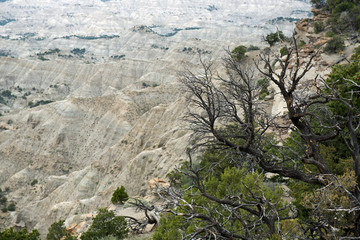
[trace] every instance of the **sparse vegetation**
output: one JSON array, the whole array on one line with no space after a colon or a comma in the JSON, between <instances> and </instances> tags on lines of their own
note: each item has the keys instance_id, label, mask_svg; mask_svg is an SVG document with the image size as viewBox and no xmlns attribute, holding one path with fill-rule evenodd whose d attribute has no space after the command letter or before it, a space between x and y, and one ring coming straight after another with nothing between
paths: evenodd
<instances>
[{"instance_id":1,"label":"sparse vegetation","mask_svg":"<svg viewBox=\"0 0 360 240\"><path fill-rule=\"evenodd\" d=\"M28 105L31 109L32 108L36 107L40 105L44 105L54 102L51 100L41 100L39 101L38 101L35 103L31 101L28 103Z\"/></svg>"},{"instance_id":2,"label":"sparse vegetation","mask_svg":"<svg viewBox=\"0 0 360 240\"><path fill-rule=\"evenodd\" d=\"M322 21L318 21L314 23L314 29L315 33L319 33L323 31L324 31L325 27L324 23Z\"/></svg>"},{"instance_id":3,"label":"sparse vegetation","mask_svg":"<svg viewBox=\"0 0 360 240\"><path fill-rule=\"evenodd\" d=\"M79 49L81 48L75 48L71 50L71 53L75 55L83 55L86 51L86 49L85 48Z\"/></svg>"},{"instance_id":4,"label":"sparse vegetation","mask_svg":"<svg viewBox=\"0 0 360 240\"><path fill-rule=\"evenodd\" d=\"M150 87L150 85L148 83L144 82L142 82L142 87L145 88Z\"/></svg>"},{"instance_id":5,"label":"sparse vegetation","mask_svg":"<svg viewBox=\"0 0 360 240\"><path fill-rule=\"evenodd\" d=\"M214 11L218 10L217 6L216 8L215 5L208 5L207 10L211 12Z\"/></svg>"},{"instance_id":6,"label":"sparse vegetation","mask_svg":"<svg viewBox=\"0 0 360 240\"><path fill-rule=\"evenodd\" d=\"M261 49L257 46L251 45L245 50L249 52L252 51L260 50Z\"/></svg>"},{"instance_id":7,"label":"sparse vegetation","mask_svg":"<svg viewBox=\"0 0 360 240\"><path fill-rule=\"evenodd\" d=\"M259 99L262 100L271 93L269 92L268 87L270 86L270 82L268 78L264 77L266 78L263 78L259 80L258 81L258 85L260 88L261 89L259 93Z\"/></svg>"},{"instance_id":8,"label":"sparse vegetation","mask_svg":"<svg viewBox=\"0 0 360 240\"><path fill-rule=\"evenodd\" d=\"M9 99L13 98L14 99L18 98L16 96L12 94L10 90L5 90L1 92L1 96L5 97Z\"/></svg>"},{"instance_id":9,"label":"sparse vegetation","mask_svg":"<svg viewBox=\"0 0 360 240\"><path fill-rule=\"evenodd\" d=\"M306 42L303 40L302 40L298 43L298 47L299 49L302 48L305 44L306 46Z\"/></svg>"},{"instance_id":10,"label":"sparse vegetation","mask_svg":"<svg viewBox=\"0 0 360 240\"><path fill-rule=\"evenodd\" d=\"M342 37L337 35L333 37L332 38L332 39L328 41L324 49L325 52L330 53L339 53L339 52L344 50L345 48L344 41Z\"/></svg>"},{"instance_id":11,"label":"sparse vegetation","mask_svg":"<svg viewBox=\"0 0 360 240\"><path fill-rule=\"evenodd\" d=\"M124 58L125 58L125 57L124 53L123 55L114 55L110 57L113 59L119 60Z\"/></svg>"},{"instance_id":12,"label":"sparse vegetation","mask_svg":"<svg viewBox=\"0 0 360 240\"><path fill-rule=\"evenodd\" d=\"M12 228L5 229L4 231L0 232L0 239L3 240L40 240L40 233L37 231L39 230L34 229L30 232L28 232L27 228L17 231L15 229L11 227Z\"/></svg>"}]
</instances>

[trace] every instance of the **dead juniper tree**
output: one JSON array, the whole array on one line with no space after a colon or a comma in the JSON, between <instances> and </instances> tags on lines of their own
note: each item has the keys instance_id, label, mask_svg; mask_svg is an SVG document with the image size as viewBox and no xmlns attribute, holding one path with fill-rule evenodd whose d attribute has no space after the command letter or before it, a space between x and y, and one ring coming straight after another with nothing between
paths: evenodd
<instances>
[{"instance_id":1,"label":"dead juniper tree","mask_svg":"<svg viewBox=\"0 0 360 240\"><path fill-rule=\"evenodd\" d=\"M321 197L311 198L311 192L304 196L308 198L303 203L314 216L309 216L309 221L302 221L302 231L295 230L298 239L337 239L341 237L360 237L359 168L359 112L354 100L358 94L359 86L353 81L346 81L352 88L352 93L340 94L334 85L330 86L323 82L320 88L317 83L311 88L302 83L313 66L313 60L318 53L308 56L308 60L303 62L294 38L292 44L286 47L286 57L273 56L269 53L261 53L259 62L255 62L255 68L246 67L230 54L224 61L226 78L213 72L212 65L201 60L203 73L199 75L187 70L179 79L190 94L190 109L186 118L195 133L196 145L201 146L211 145L231 159L236 166L251 166L253 171L258 170L275 174L283 178L311 186ZM210 187L203 168L196 166L191 159L187 170L177 169L180 173L193 180L187 191L176 191L170 188L167 200L178 210L170 210L175 214L183 216L187 221L193 221L195 232L181 235L182 239L245 239L278 237L292 239L296 236L282 232L281 222L296 217L297 210L291 209L291 204L267 198L260 183L252 185L258 192L247 186L237 185L238 191L220 194ZM342 141L350 152L355 183L348 185L339 178L330 163L323 146L334 140ZM259 92L256 71L275 85L281 97L286 104L286 119L280 122L279 117L267 114L265 104L258 99ZM338 102L349 112L344 115L337 114L328 104ZM292 132L285 139L279 139L273 136L276 131ZM333 212L338 212L338 220L330 219ZM228 226L235 223L239 224L235 230ZM204 207L201 201L207 201L211 206ZM342 197L347 199L343 207L340 200ZM267 226L267 231L258 230ZM352 179L351 172L346 179ZM324 201L330 197L331 201Z\"/></svg>"},{"instance_id":2,"label":"dead juniper tree","mask_svg":"<svg viewBox=\"0 0 360 240\"><path fill-rule=\"evenodd\" d=\"M144 233L148 225L153 225L150 231L153 231L159 223L160 217L159 213L163 211L153 205L146 204L145 202L139 199L133 198L131 198L128 202L129 205L136 208L136 211L143 211L145 215L145 217L141 219L139 219L129 216L124 216L127 221L127 224L129 229L132 233L139 234Z\"/></svg>"}]
</instances>

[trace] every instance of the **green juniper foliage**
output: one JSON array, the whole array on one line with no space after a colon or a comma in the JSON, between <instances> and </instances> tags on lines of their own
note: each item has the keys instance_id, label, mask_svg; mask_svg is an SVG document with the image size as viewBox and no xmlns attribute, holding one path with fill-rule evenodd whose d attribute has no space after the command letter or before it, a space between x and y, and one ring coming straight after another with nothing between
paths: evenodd
<instances>
[{"instance_id":1,"label":"green juniper foliage","mask_svg":"<svg viewBox=\"0 0 360 240\"><path fill-rule=\"evenodd\" d=\"M75 240L76 238L72 236L68 233L67 234L66 229L64 225L65 220L60 220L58 221L53 223L48 230L48 233L46 237L46 240Z\"/></svg>"},{"instance_id":2,"label":"green juniper foliage","mask_svg":"<svg viewBox=\"0 0 360 240\"><path fill-rule=\"evenodd\" d=\"M98 239L103 237L112 236L116 237L119 239L123 239L127 237L128 233L127 224L124 217L120 216L115 216L114 211L109 211L104 208L100 208L96 216L93 220L93 223L87 231L81 235L81 240L91 240Z\"/></svg>"},{"instance_id":3,"label":"green juniper foliage","mask_svg":"<svg viewBox=\"0 0 360 240\"><path fill-rule=\"evenodd\" d=\"M40 240L40 236L39 232L35 229L33 229L30 233L25 227L25 229L17 231L13 228L8 228L10 229L5 229L4 231L0 232L0 239L3 240Z\"/></svg>"},{"instance_id":4,"label":"green juniper foliage","mask_svg":"<svg viewBox=\"0 0 360 240\"><path fill-rule=\"evenodd\" d=\"M120 189L119 186L114 192L112 197L111 200L112 203L115 204L119 203L122 204L129 199L129 197L126 191L125 192L125 187L123 186L122 185Z\"/></svg>"}]
</instances>

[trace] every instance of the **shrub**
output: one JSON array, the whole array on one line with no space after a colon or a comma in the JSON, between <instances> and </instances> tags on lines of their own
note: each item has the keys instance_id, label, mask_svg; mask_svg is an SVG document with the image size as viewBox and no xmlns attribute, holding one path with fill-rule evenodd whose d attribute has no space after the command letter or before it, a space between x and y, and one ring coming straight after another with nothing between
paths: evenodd
<instances>
[{"instance_id":1,"label":"shrub","mask_svg":"<svg viewBox=\"0 0 360 240\"><path fill-rule=\"evenodd\" d=\"M263 78L259 80L258 81L258 87L261 89L259 93L259 99L262 100L268 95L270 94L268 90L269 85L270 87L270 82L268 78Z\"/></svg>"},{"instance_id":2,"label":"shrub","mask_svg":"<svg viewBox=\"0 0 360 240\"><path fill-rule=\"evenodd\" d=\"M5 203L6 205L7 200L8 199L4 196L0 198L0 203L4 205Z\"/></svg>"},{"instance_id":3,"label":"shrub","mask_svg":"<svg viewBox=\"0 0 360 240\"><path fill-rule=\"evenodd\" d=\"M320 9L320 8L324 8L326 5L326 1L324 0L311 0L311 5L312 3L313 7Z\"/></svg>"},{"instance_id":4,"label":"shrub","mask_svg":"<svg viewBox=\"0 0 360 240\"><path fill-rule=\"evenodd\" d=\"M302 39L298 45L298 48L302 48L305 44L306 46L306 42L303 40Z\"/></svg>"},{"instance_id":5,"label":"shrub","mask_svg":"<svg viewBox=\"0 0 360 240\"><path fill-rule=\"evenodd\" d=\"M282 31L276 31L278 32L268 34L265 39L266 42L271 46L272 46L277 42L281 41L285 41L286 39L286 38Z\"/></svg>"},{"instance_id":6,"label":"shrub","mask_svg":"<svg viewBox=\"0 0 360 240\"><path fill-rule=\"evenodd\" d=\"M25 228L22 230L17 231L12 228L8 228L10 229L6 229L2 232L0 232L0 239L3 240L38 240L40 239L40 235L38 231L39 230L34 229L30 232Z\"/></svg>"},{"instance_id":7,"label":"shrub","mask_svg":"<svg viewBox=\"0 0 360 240\"><path fill-rule=\"evenodd\" d=\"M360 61L360 46L359 46L355 48L354 51L353 55L351 56L351 60L356 61Z\"/></svg>"},{"instance_id":8,"label":"shrub","mask_svg":"<svg viewBox=\"0 0 360 240\"><path fill-rule=\"evenodd\" d=\"M344 40L339 36L334 36L331 40L330 39L324 49L325 52L330 53L337 53L344 50L345 49Z\"/></svg>"},{"instance_id":9,"label":"shrub","mask_svg":"<svg viewBox=\"0 0 360 240\"><path fill-rule=\"evenodd\" d=\"M79 55L83 55L86 51L86 49L85 48L79 49L81 48L75 48L70 51L72 54Z\"/></svg>"},{"instance_id":10,"label":"shrub","mask_svg":"<svg viewBox=\"0 0 360 240\"><path fill-rule=\"evenodd\" d=\"M318 21L314 23L314 29L315 33L319 33L323 31L325 28L325 26L323 22L322 21Z\"/></svg>"},{"instance_id":11,"label":"shrub","mask_svg":"<svg viewBox=\"0 0 360 240\"><path fill-rule=\"evenodd\" d=\"M6 213L8 211L7 207L4 207L0 210L4 213Z\"/></svg>"},{"instance_id":12,"label":"shrub","mask_svg":"<svg viewBox=\"0 0 360 240\"><path fill-rule=\"evenodd\" d=\"M9 212L10 211L15 211L16 209L15 205L16 204L12 203L10 204L9 204L7 208Z\"/></svg>"},{"instance_id":13,"label":"shrub","mask_svg":"<svg viewBox=\"0 0 360 240\"><path fill-rule=\"evenodd\" d=\"M142 86L145 88L150 87L150 85L145 82L142 82Z\"/></svg>"},{"instance_id":14,"label":"shrub","mask_svg":"<svg viewBox=\"0 0 360 240\"><path fill-rule=\"evenodd\" d=\"M120 216L115 216L114 211L109 211L104 208L98 210L99 211L97 215L93 220L93 222L89 229L84 233L82 234L81 239L84 240L91 240L98 239L103 237L112 236L116 237L119 239L123 239L127 237L128 233L128 229L126 228L127 224L124 217Z\"/></svg>"},{"instance_id":15,"label":"shrub","mask_svg":"<svg viewBox=\"0 0 360 240\"><path fill-rule=\"evenodd\" d=\"M46 237L47 240L75 240L75 237L72 237L68 232L67 234L66 229L64 225L64 220L60 220L56 222L55 222L49 227L47 236Z\"/></svg>"},{"instance_id":16,"label":"shrub","mask_svg":"<svg viewBox=\"0 0 360 240\"><path fill-rule=\"evenodd\" d=\"M281 48L280 51L281 57L286 56L284 55L288 55L287 48L285 47Z\"/></svg>"},{"instance_id":17,"label":"shrub","mask_svg":"<svg viewBox=\"0 0 360 240\"><path fill-rule=\"evenodd\" d=\"M250 45L247 49L248 53L250 51L255 51L260 49L258 46Z\"/></svg>"},{"instance_id":18,"label":"shrub","mask_svg":"<svg viewBox=\"0 0 360 240\"><path fill-rule=\"evenodd\" d=\"M40 105L44 105L54 102L51 100L41 100L39 101L38 101L35 103L31 101L28 103L28 105L31 109L32 108L36 107Z\"/></svg>"},{"instance_id":19,"label":"shrub","mask_svg":"<svg viewBox=\"0 0 360 240\"><path fill-rule=\"evenodd\" d=\"M33 186L37 184L38 182L37 178L36 180L35 178L31 183L30 185Z\"/></svg>"},{"instance_id":20,"label":"shrub","mask_svg":"<svg viewBox=\"0 0 360 240\"><path fill-rule=\"evenodd\" d=\"M4 98L5 97L9 99L13 98L16 99L17 97L16 96L12 94L10 90L4 90L4 92L3 90L1 94Z\"/></svg>"},{"instance_id":21,"label":"shrub","mask_svg":"<svg viewBox=\"0 0 360 240\"><path fill-rule=\"evenodd\" d=\"M121 188L118 187L114 192L112 197L111 200L112 203L115 204L119 203L122 204L126 201L127 201L129 197L126 191L125 190L124 186L121 186Z\"/></svg>"},{"instance_id":22,"label":"shrub","mask_svg":"<svg viewBox=\"0 0 360 240\"><path fill-rule=\"evenodd\" d=\"M6 100L1 96L0 97L0 103L4 104L5 105L6 104Z\"/></svg>"},{"instance_id":23,"label":"shrub","mask_svg":"<svg viewBox=\"0 0 360 240\"><path fill-rule=\"evenodd\" d=\"M335 33L333 32L328 32L324 35L327 37L334 37L335 35Z\"/></svg>"},{"instance_id":24,"label":"shrub","mask_svg":"<svg viewBox=\"0 0 360 240\"><path fill-rule=\"evenodd\" d=\"M240 61L245 57L245 55L247 48L245 46L241 45L237 47L231 52L231 56L237 60Z\"/></svg>"}]
</instances>

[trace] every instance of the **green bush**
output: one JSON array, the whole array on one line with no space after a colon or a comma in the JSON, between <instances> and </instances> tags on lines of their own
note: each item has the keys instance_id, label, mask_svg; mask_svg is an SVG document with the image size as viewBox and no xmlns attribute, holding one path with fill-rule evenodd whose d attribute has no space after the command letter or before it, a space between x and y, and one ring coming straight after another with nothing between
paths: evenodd
<instances>
[{"instance_id":1,"label":"green bush","mask_svg":"<svg viewBox=\"0 0 360 240\"><path fill-rule=\"evenodd\" d=\"M332 25L333 31L339 33L345 31L351 30L349 31L356 30L360 29L360 10L359 1L347 1L331 0L327 0L327 10L331 12L331 17L328 22Z\"/></svg>"},{"instance_id":2,"label":"green bush","mask_svg":"<svg viewBox=\"0 0 360 240\"><path fill-rule=\"evenodd\" d=\"M28 105L31 109L32 108L36 107L40 105L44 105L54 102L51 100L41 100L39 101L35 102L37 103L33 103L31 100L28 104Z\"/></svg>"},{"instance_id":3,"label":"green bush","mask_svg":"<svg viewBox=\"0 0 360 240\"><path fill-rule=\"evenodd\" d=\"M282 57L286 55L288 55L288 52L286 47L284 47L280 49L281 58Z\"/></svg>"},{"instance_id":4,"label":"green bush","mask_svg":"<svg viewBox=\"0 0 360 240\"><path fill-rule=\"evenodd\" d=\"M271 46L273 46L276 42L285 41L286 39L286 38L282 31L276 31L278 32L268 34L265 39L266 42Z\"/></svg>"},{"instance_id":5,"label":"green bush","mask_svg":"<svg viewBox=\"0 0 360 240\"><path fill-rule=\"evenodd\" d=\"M85 48L79 49L81 48L75 48L70 51L72 54L79 55L83 55L86 51L86 49Z\"/></svg>"},{"instance_id":6,"label":"green bush","mask_svg":"<svg viewBox=\"0 0 360 240\"><path fill-rule=\"evenodd\" d=\"M25 228L22 230L17 231L12 228L8 228L10 229L6 229L2 232L0 232L0 239L3 240L40 240L40 235L38 231L39 230L34 229L30 232Z\"/></svg>"},{"instance_id":7,"label":"green bush","mask_svg":"<svg viewBox=\"0 0 360 240\"><path fill-rule=\"evenodd\" d=\"M118 187L114 192L112 198L111 197L111 202L114 204L121 203L119 204L124 204L124 202L128 200L129 197L126 191L125 190L124 186L121 186L121 188Z\"/></svg>"},{"instance_id":8,"label":"green bush","mask_svg":"<svg viewBox=\"0 0 360 240\"><path fill-rule=\"evenodd\" d=\"M311 4L316 8L321 9L319 8L324 8L326 5L326 1L324 0L311 0Z\"/></svg>"},{"instance_id":9,"label":"green bush","mask_svg":"<svg viewBox=\"0 0 360 240\"><path fill-rule=\"evenodd\" d=\"M335 33L333 32L328 32L324 35L327 37L334 37L335 35Z\"/></svg>"},{"instance_id":10,"label":"green bush","mask_svg":"<svg viewBox=\"0 0 360 240\"><path fill-rule=\"evenodd\" d=\"M356 61L360 61L360 46L358 46L358 47L354 49L354 52L352 56L351 55L351 60Z\"/></svg>"},{"instance_id":11,"label":"green bush","mask_svg":"<svg viewBox=\"0 0 360 240\"><path fill-rule=\"evenodd\" d=\"M301 48L305 45L306 45L306 42L303 40L302 39L298 45L299 50Z\"/></svg>"},{"instance_id":12,"label":"green bush","mask_svg":"<svg viewBox=\"0 0 360 240\"><path fill-rule=\"evenodd\" d=\"M206 215L209 214L217 222L229 232L243 234L245 231L242 226L241 221L246 222L252 225L250 222L254 220L254 215L248 213L239 209L237 209L235 214L224 207L220 204L203 196L198 192L185 191L184 198L186 202L191 202L193 208L180 207L175 211L179 213L177 217L171 214L161 218L159 226L155 231L153 236L153 240L175 239L182 239L181 236L197 232L197 228L212 224L205 219L189 218L182 216L182 213L187 214L197 213ZM227 167L218 177L212 176L206 171L208 178L201 183L207 191L207 193L220 199L229 199L233 196L241 196L241 201L252 202L258 196L264 196L272 202L278 209L282 209L285 203L282 199L283 190L278 186L271 190L264 182L264 176L258 172L248 173L245 168L238 169L234 167ZM260 224L254 227L254 231L265 233L268 231L267 226ZM279 210L279 216L287 216L288 210ZM205 237L205 233L198 232L199 239L210 239ZM268 239L259 237L259 239ZM268 212L271 210L263 210Z\"/></svg>"},{"instance_id":13,"label":"green bush","mask_svg":"<svg viewBox=\"0 0 360 240\"><path fill-rule=\"evenodd\" d=\"M29 184L32 186L36 185L38 182L38 181L39 180L35 179Z\"/></svg>"},{"instance_id":14,"label":"green bush","mask_svg":"<svg viewBox=\"0 0 360 240\"><path fill-rule=\"evenodd\" d=\"M116 237L119 239L123 239L127 237L128 233L128 229L126 228L127 224L124 217L120 216L115 216L114 211L109 211L104 208L99 209L97 216L93 220L92 224L88 230L82 234L81 239L84 240L93 240L98 239L103 237L112 236Z\"/></svg>"},{"instance_id":15,"label":"green bush","mask_svg":"<svg viewBox=\"0 0 360 240\"><path fill-rule=\"evenodd\" d=\"M3 195L0 199L0 204L4 204L2 205L6 204L7 200L8 199L4 196Z\"/></svg>"},{"instance_id":16,"label":"green bush","mask_svg":"<svg viewBox=\"0 0 360 240\"><path fill-rule=\"evenodd\" d=\"M154 232L152 240L177 239L181 239L181 233L185 230L186 231L190 224L186 224L186 223L181 216L168 215L168 216L160 218L160 222L159 226Z\"/></svg>"},{"instance_id":17,"label":"green bush","mask_svg":"<svg viewBox=\"0 0 360 240\"><path fill-rule=\"evenodd\" d=\"M245 55L247 48L245 46L241 45L237 47L231 52L231 56L235 59L239 61L241 61L245 56Z\"/></svg>"},{"instance_id":18,"label":"green bush","mask_svg":"<svg viewBox=\"0 0 360 240\"><path fill-rule=\"evenodd\" d=\"M268 90L269 85L270 87L270 82L268 78L263 78L259 80L258 81L258 86L260 89L259 95L259 99L262 100L271 93Z\"/></svg>"},{"instance_id":19,"label":"green bush","mask_svg":"<svg viewBox=\"0 0 360 240\"><path fill-rule=\"evenodd\" d=\"M9 212L10 211L15 211L16 209L16 207L14 203L10 203L7 208Z\"/></svg>"},{"instance_id":20,"label":"green bush","mask_svg":"<svg viewBox=\"0 0 360 240\"><path fill-rule=\"evenodd\" d=\"M314 23L314 29L315 33L319 33L323 31L324 31L325 27L324 23L322 21L318 21Z\"/></svg>"},{"instance_id":21,"label":"green bush","mask_svg":"<svg viewBox=\"0 0 360 240\"><path fill-rule=\"evenodd\" d=\"M337 53L344 50L345 48L344 40L339 36L337 35L332 38L332 39L328 41L324 49L325 52L330 53Z\"/></svg>"},{"instance_id":22,"label":"green bush","mask_svg":"<svg viewBox=\"0 0 360 240\"><path fill-rule=\"evenodd\" d=\"M60 220L56 222L55 222L49 227L47 236L46 237L47 240L75 240L76 238L72 236L68 233L67 234L66 229L64 225L64 220Z\"/></svg>"},{"instance_id":23,"label":"green bush","mask_svg":"<svg viewBox=\"0 0 360 240\"><path fill-rule=\"evenodd\" d=\"M248 52L253 51L260 50L260 48L258 46L250 45L247 49Z\"/></svg>"}]
</instances>

